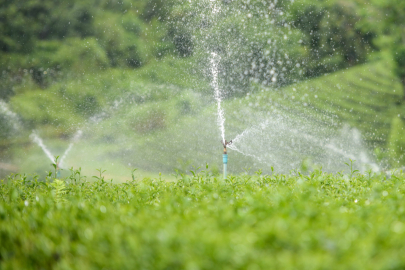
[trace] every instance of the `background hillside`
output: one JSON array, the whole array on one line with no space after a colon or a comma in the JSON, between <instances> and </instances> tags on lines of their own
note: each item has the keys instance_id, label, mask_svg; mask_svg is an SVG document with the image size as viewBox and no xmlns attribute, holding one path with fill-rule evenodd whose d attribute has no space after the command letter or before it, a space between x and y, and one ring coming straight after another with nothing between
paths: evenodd
<instances>
[{"instance_id":1,"label":"background hillside","mask_svg":"<svg viewBox=\"0 0 405 270\"><path fill-rule=\"evenodd\" d=\"M225 16L208 19L211 12L204 1L189 3L174 0L130 1L7 1L0 4L0 95L2 100L0 114L0 169L2 174L17 171L42 173L49 168L50 161L28 137L34 129L55 155L62 155L79 129L84 134L76 143L66 160L66 167L85 167L89 170L102 166L115 175L127 175L132 168L139 168L144 174L190 170L191 165L202 166L208 161L217 172L220 165L220 147L209 68L209 52L214 51L221 55L220 85L224 92L228 136L232 139L246 129L261 125L268 115L299 123L321 136L347 128L358 128L366 147L385 168L403 166L405 162L401 149L405 147L404 128L405 41L403 35L405 10L402 1L333 1L302 1L298 4L287 1L218 1ZM235 152L235 172L246 166L271 167L266 161ZM268 133L283 133L287 125L266 129ZM298 156L302 162L293 166L301 167L308 157L304 152ZM271 141L263 135L263 144L280 143L276 137Z\"/></svg>"}]
</instances>

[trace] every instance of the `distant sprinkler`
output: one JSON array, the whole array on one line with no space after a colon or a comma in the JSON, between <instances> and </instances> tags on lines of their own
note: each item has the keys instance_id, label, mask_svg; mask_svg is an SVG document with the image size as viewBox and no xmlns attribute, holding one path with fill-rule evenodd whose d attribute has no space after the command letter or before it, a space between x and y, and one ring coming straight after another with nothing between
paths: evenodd
<instances>
[{"instance_id":1,"label":"distant sprinkler","mask_svg":"<svg viewBox=\"0 0 405 270\"><path fill-rule=\"evenodd\" d=\"M61 175L59 162L57 162L56 165L56 169L57 173L56 178L58 178L59 179Z\"/></svg>"},{"instance_id":2,"label":"distant sprinkler","mask_svg":"<svg viewBox=\"0 0 405 270\"><path fill-rule=\"evenodd\" d=\"M228 159L227 150L227 146L232 144L232 140L228 142L225 140L226 141L222 141L222 144L224 148L223 157L223 169L224 179L228 178L227 177L227 167Z\"/></svg>"}]
</instances>

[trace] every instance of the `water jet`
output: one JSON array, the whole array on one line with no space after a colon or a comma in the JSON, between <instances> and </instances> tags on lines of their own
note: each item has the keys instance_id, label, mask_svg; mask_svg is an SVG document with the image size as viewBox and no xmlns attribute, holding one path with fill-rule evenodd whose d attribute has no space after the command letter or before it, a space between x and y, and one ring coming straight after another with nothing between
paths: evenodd
<instances>
[{"instance_id":1,"label":"water jet","mask_svg":"<svg viewBox=\"0 0 405 270\"><path fill-rule=\"evenodd\" d=\"M31 140L37 144L51 161L52 162L56 165L55 170L56 168L56 178L60 178L61 173L60 171L64 166L63 162L72 148L75 143L79 140L83 133L82 130L78 130L74 136L72 141L67 148L59 161L57 160L51 152L45 145L42 140L34 130L30 136Z\"/></svg>"}]
</instances>

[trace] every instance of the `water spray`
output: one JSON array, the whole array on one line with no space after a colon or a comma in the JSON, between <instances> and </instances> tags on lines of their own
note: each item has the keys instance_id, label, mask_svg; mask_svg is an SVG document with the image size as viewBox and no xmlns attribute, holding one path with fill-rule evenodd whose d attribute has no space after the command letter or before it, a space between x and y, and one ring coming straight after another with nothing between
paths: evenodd
<instances>
[{"instance_id":1,"label":"water spray","mask_svg":"<svg viewBox=\"0 0 405 270\"><path fill-rule=\"evenodd\" d=\"M78 130L75 134L71 142L68 147L65 151L60 160L60 166L63 167L64 165L64 161L74 145L81 137L83 133L82 130Z\"/></svg>"},{"instance_id":2,"label":"water spray","mask_svg":"<svg viewBox=\"0 0 405 270\"><path fill-rule=\"evenodd\" d=\"M15 132L21 130L21 123L18 116L15 112L11 111L7 103L1 99L0 100L0 115L4 115L8 121L10 121Z\"/></svg>"},{"instance_id":3,"label":"water spray","mask_svg":"<svg viewBox=\"0 0 405 270\"><path fill-rule=\"evenodd\" d=\"M227 165L228 161L227 146L232 144L232 140L228 142L226 140L222 141L222 143L224 148L223 153L223 176L225 180L227 177Z\"/></svg>"},{"instance_id":4,"label":"water spray","mask_svg":"<svg viewBox=\"0 0 405 270\"><path fill-rule=\"evenodd\" d=\"M75 134L72 141L67 148L59 161L56 159L55 161L53 155L43 142L43 140L39 137L35 131L30 135L31 140L37 144L43 151L46 155L56 166L56 177L60 179L61 172L61 168L64 168L64 161L67 156L74 145L80 138L83 134L82 130L78 130Z\"/></svg>"},{"instance_id":5,"label":"water spray","mask_svg":"<svg viewBox=\"0 0 405 270\"><path fill-rule=\"evenodd\" d=\"M31 140L37 144L43 151L46 155L51 161L52 162L54 162L54 156L52 154L44 144L41 138L34 132L30 135Z\"/></svg>"},{"instance_id":6,"label":"water spray","mask_svg":"<svg viewBox=\"0 0 405 270\"><path fill-rule=\"evenodd\" d=\"M223 176L225 180L227 177L227 162L228 164L227 146L232 145L232 140L228 142L225 139L225 113L222 107L223 92L221 94L221 89L218 82L219 70L219 66L221 59L220 55L215 52L211 52L210 65L211 63L211 72L212 78L211 85L214 90L214 96L217 103L217 123L219 127L222 139L221 142L224 148L223 153ZM210 4L211 8L213 14L218 14L222 11L220 5L217 5L217 0L210 0Z\"/></svg>"}]
</instances>

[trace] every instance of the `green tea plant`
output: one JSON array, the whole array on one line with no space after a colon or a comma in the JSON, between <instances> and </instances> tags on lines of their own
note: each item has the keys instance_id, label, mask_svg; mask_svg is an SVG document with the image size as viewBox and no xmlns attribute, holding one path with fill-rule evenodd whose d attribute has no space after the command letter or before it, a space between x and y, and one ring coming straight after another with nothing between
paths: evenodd
<instances>
[{"instance_id":1,"label":"green tea plant","mask_svg":"<svg viewBox=\"0 0 405 270\"><path fill-rule=\"evenodd\" d=\"M57 180L51 178L41 179L37 176L11 175L0 182L0 269L401 269L405 267L403 252L405 245L405 175L398 171L390 177L370 172L365 175L353 171L351 176L340 174L328 174L318 170L306 175L299 173L266 175L259 171L253 174L232 175L225 180L212 175L207 167L203 172L196 167L191 174L180 174L175 182L148 178L137 180L133 173L132 179L122 184L104 180L101 169L94 181L87 181L79 171L72 168L70 177Z\"/></svg>"}]
</instances>

